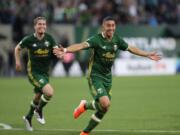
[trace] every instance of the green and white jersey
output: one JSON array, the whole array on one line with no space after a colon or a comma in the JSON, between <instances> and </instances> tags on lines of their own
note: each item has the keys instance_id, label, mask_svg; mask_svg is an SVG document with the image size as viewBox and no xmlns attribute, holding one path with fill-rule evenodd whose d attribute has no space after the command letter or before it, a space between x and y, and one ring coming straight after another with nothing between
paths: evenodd
<instances>
[{"instance_id":1,"label":"green and white jersey","mask_svg":"<svg viewBox=\"0 0 180 135\"><path fill-rule=\"evenodd\" d=\"M107 40L103 34L104 33L100 33L93 36L86 41L90 49L91 47L92 51L89 63L89 71L88 76L97 76L103 78L105 81L110 82L112 81L112 76L111 69L115 59L118 55L119 50L123 50L123 51L127 50L128 46L128 44L121 38L116 34L114 34L112 40L110 41Z\"/></svg>"},{"instance_id":2,"label":"green and white jersey","mask_svg":"<svg viewBox=\"0 0 180 135\"><path fill-rule=\"evenodd\" d=\"M32 34L25 37L19 43L21 48L27 48L28 52L28 68L28 72L43 73L48 74L49 69L51 60L54 56L52 50L54 49L52 48L56 46L56 43L52 36L46 33L45 32L44 38L40 40L38 39L37 38L35 34Z\"/></svg>"}]
</instances>

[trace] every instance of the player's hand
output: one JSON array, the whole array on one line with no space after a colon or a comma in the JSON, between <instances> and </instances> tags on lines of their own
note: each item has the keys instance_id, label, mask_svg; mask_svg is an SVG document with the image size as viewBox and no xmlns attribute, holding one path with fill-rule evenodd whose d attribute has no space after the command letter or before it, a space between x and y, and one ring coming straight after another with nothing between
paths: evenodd
<instances>
[{"instance_id":1,"label":"player's hand","mask_svg":"<svg viewBox=\"0 0 180 135\"><path fill-rule=\"evenodd\" d=\"M15 66L16 70L17 71L21 71L22 69L21 63L20 62L16 62Z\"/></svg>"},{"instance_id":2,"label":"player's hand","mask_svg":"<svg viewBox=\"0 0 180 135\"><path fill-rule=\"evenodd\" d=\"M161 60L161 55L159 54L156 53L158 52L150 52L148 56L147 57L152 60L158 61Z\"/></svg>"},{"instance_id":3,"label":"player's hand","mask_svg":"<svg viewBox=\"0 0 180 135\"><path fill-rule=\"evenodd\" d=\"M64 49L61 45L59 48L54 48L53 51L54 55L58 58L62 59L64 57L65 51L64 53Z\"/></svg>"}]
</instances>

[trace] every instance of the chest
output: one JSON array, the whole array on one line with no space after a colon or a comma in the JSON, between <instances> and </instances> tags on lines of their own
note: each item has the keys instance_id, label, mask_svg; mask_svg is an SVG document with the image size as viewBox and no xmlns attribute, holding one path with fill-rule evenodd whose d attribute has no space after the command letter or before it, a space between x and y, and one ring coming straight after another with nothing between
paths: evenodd
<instances>
[{"instance_id":1,"label":"chest","mask_svg":"<svg viewBox=\"0 0 180 135\"><path fill-rule=\"evenodd\" d=\"M97 54L98 56L99 57L103 59L105 59L109 61L113 61L117 55L118 53L118 47L116 43L117 42L114 42L102 41L98 43L97 49L95 49L96 56Z\"/></svg>"},{"instance_id":2,"label":"chest","mask_svg":"<svg viewBox=\"0 0 180 135\"><path fill-rule=\"evenodd\" d=\"M102 41L99 41L97 48L97 53L101 53L102 54L107 53L116 54L118 51L118 46L116 42L104 40L100 40Z\"/></svg>"},{"instance_id":3,"label":"chest","mask_svg":"<svg viewBox=\"0 0 180 135\"><path fill-rule=\"evenodd\" d=\"M35 50L40 49L44 49L51 48L52 45L51 45L50 41L46 40L39 41L37 40L33 40L29 41L28 45L28 49Z\"/></svg>"},{"instance_id":4,"label":"chest","mask_svg":"<svg viewBox=\"0 0 180 135\"><path fill-rule=\"evenodd\" d=\"M41 41L35 40L33 40L29 42L28 49L32 55L37 56L44 56L42 57L50 55L52 51L52 46L50 42L46 40Z\"/></svg>"}]
</instances>

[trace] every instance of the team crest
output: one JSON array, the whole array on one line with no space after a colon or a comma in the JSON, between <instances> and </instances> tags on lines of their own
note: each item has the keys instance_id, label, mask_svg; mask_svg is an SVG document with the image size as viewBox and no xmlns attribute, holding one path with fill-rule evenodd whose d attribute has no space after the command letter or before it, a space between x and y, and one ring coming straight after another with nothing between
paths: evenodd
<instances>
[{"instance_id":1,"label":"team crest","mask_svg":"<svg viewBox=\"0 0 180 135\"><path fill-rule=\"evenodd\" d=\"M49 42L48 41L44 41L46 42L44 43L46 47L49 47Z\"/></svg>"},{"instance_id":2,"label":"team crest","mask_svg":"<svg viewBox=\"0 0 180 135\"><path fill-rule=\"evenodd\" d=\"M106 46L101 47L105 50L106 50Z\"/></svg>"},{"instance_id":3,"label":"team crest","mask_svg":"<svg viewBox=\"0 0 180 135\"><path fill-rule=\"evenodd\" d=\"M117 45L112 46L114 47L114 51L116 51L118 49Z\"/></svg>"}]
</instances>

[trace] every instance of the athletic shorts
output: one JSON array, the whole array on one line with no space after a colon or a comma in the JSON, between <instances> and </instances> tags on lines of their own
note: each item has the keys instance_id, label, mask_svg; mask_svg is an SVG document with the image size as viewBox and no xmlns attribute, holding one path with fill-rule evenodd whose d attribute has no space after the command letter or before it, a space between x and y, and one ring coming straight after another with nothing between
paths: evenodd
<instances>
[{"instance_id":1,"label":"athletic shorts","mask_svg":"<svg viewBox=\"0 0 180 135\"><path fill-rule=\"evenodd\" d=\"M112 83L108 83L101 78L102 77L99 77L95 76L97 77L92 76L94 77L91 76L88 80L89 87L91 94L96 102L97 101L98 101L100 97L104 96L108 96L109 98L110 100L111 98L111 91Z\"/></svg>"},{"instance_id":2,"label":"athletic shorts","mask_svg":"<svg viewBox=\"0 0 180 135\"><path fill-rule=\"evenodd\" d=\"M49 76L46 74L38 73L30 72L32 73L28 73L28 78L30 82L34 87L34 92L37 93L42 93L42 89L45 85L49 83Z\"/></svg>"}]
</instances>

